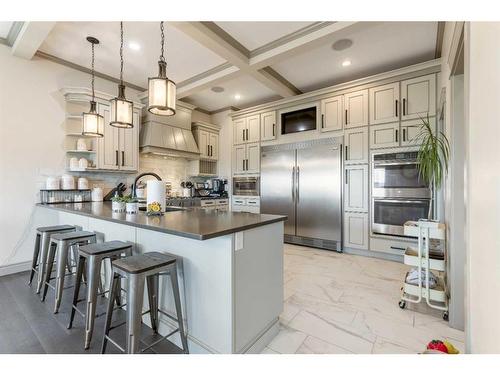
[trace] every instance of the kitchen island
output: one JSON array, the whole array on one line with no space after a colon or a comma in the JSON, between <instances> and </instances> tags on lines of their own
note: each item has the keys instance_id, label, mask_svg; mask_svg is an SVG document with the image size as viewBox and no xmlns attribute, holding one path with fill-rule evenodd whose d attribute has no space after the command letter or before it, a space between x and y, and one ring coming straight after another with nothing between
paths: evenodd
<instances>
[{"instance_id":1,"label":"kitchen island","mask_svg":"<svg viewBox=\"0 0 500 375\"><path fill-rule=\"evenodd\" d=\"M97 233L100 241L120 240L132 242L135 246L134 253L154 251L167 252L182 258L182 266L179 274L184 318L188 336L190 353L259 353L278 331L278 319L283 307L283 224L285 216L188 209L166 212L162 217L150 217L141 212L133 215L112 212L111 203L94 202L45 205L39 205L39 210L52 211L47 217L59 224L72 224ZM169 282L166 277L160 286L164 291L159 306L173 314L174 308ZM166 319L160 321L160 334L170 332L176 326ZM104 278L109 278L109 271L105 266ZM180 346L175 334L171 340ZM144 319L146 324L150 324L146 315ZM147 304L146 298L144 304L146 310Z\"/></svg>"}]
</instances>

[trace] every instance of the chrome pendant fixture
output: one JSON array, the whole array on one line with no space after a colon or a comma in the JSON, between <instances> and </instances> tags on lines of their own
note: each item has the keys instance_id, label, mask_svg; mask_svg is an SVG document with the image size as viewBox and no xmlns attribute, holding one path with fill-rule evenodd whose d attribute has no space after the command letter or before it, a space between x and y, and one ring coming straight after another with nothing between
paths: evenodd
<instances>
[{"instance_id":1,"label":"chrome pendant fixture","mask_svg":"<svg viewBox=\"0 0 500 375\"><path fill-rule=\"evenodd\" d=\"M87 37L87 41L91 43L92 49L91 78L92 94L92 99L90 102L90 108L89 112L83 112L83 124L82 135L86 136L95 137L104 137L104 117L97 112L96 104L95 100L94 83L95 76L94 75L94 48L95 44L99 44L99 40L93 37Z\"/></svg>"},{"instance_id":2,"label":"chrome pendant fixture","mask_svg":"<svg viewBox=\"0 0 500 375\"><path fill-rule=\"evenodd\" d=\"M158 62L159 68L159 72L158 77L150 78L148 80L148 111L156 115L167 116L175 115L176 111L176 84L166 77L166 69L167 65L164 56L164 46L165 42L164 31L164 25L163 20L160 24L161 36L161 54Z\"/></svg>"},{"instance_id":3,"label":"chrome pendant fixture","mask_svg":"<svg viewBox=\"0 0 500 375\"><path fill-rule=\"evenodd\" d=\"M123 83L123 66L124 62L123 57L123 22L120 22L120 83L118 87L118 96L110 101L111 109L111 119L109 125L119 128L133 128L133 102L126 100L125 93L125 86Z\"/></svg>"}]
</instances>

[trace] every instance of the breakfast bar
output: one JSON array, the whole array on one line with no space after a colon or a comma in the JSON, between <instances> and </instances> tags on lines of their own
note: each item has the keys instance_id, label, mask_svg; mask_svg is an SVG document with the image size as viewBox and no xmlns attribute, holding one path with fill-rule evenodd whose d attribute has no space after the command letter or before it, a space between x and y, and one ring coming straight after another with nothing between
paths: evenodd
<instances>
[{"instance_id":1,"label":"breakfast bar","mask_svg":"<svg viewBox=\"0 0 500 375\"><path fill-rule=\"evenodd\" d=\"M187 209L167 211L163 216L148 216L142 212L132 215L113 212L109 202L94 202L45 205L39 205L37 209L55 224L66 224L79 226L84 230L96 232L98 241L122 240L132 243L134 255L146 252L164 252L177 256L182 262L179 278L183 315L187 332L190 353L259 353L278 332L278 318L283 308L283 225L286 216ZM160 293L160 307L167 312L175 312L169 281L165 279L159 287L166 293ZM174 327L167 319L160 319L160 333L165 334ZM107 268L102 275L107 281L110 276ZM151 325L146 314L144 323Z\"/></svg>"}]
</instances>

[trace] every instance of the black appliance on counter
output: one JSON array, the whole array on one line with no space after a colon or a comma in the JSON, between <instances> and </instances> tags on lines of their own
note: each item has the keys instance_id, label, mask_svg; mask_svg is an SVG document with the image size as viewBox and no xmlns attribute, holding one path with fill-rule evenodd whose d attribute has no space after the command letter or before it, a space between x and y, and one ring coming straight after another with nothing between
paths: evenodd
<instances>
[{"instance_id":1,"label":"black appliance on counter","mask_svg":"<svg viewBox=\"0 0 500 375\"><path fill-rule=\"evenodd\" d=\"M212 179L212 187L211 191L210 196L215 197L226 197L228 196L226 187L228 183L227 179Z\"/></svg>"}]
</instances>

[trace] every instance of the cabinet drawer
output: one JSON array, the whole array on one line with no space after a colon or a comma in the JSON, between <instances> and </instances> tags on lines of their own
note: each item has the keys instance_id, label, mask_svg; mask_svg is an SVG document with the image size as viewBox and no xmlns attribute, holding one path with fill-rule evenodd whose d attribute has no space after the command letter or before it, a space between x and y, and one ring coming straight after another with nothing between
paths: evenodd
<instances>
[{"instance_id":1,"label":"cabinet drawer","mask_svg":"<svg viewBox=\"0 0 500 375\"><path fill-rule=\"evenodd\" d=\"M244 198L233 198L232 203L234 205L246 205L246 199Z\"/></svg>"},{"instance_id":2,"label":"cabinet drawer","mask_svg":"<svg viewBox=\"0 0 500 375\"><path fill-rule=\"evenodd\" d=\"M258 199L247 199L246 202L247 205L250 206L260 206L260 200Z\"/></svg>"},{"instance_id":3,"label":"cabinet drawer","mask_svg":"<svg viewBox=\"0 0 500 375\"><path fill-rule=\"evenodd\" d=\"M214 200L202 200L200 204L201 204L201 207L207 207L214 206L216 205L216 201Z\"/></svg>"},{"instance_id":4,"label":"cabinet drawer","mask_svg":"<svg viewBox=\"0 0 500 375\"><path fill-rule=\"evenodd\" d=\"M375 251L393 254L400 255L404 255L405 250L409 245L414 247L418 245L416 241L405 241L389 239L374 237L370 237L370 250Z\"/></svg>"},{"instance_id":5,"label":"cabinet drawer","mask_svg":"<svg viewBox=\"0 0 500 375\"><path fill-rule=\"evenodd\" d=\"M216 199L216 204L219 205L228 205L229 203L228 199L218 199L217 201Z\"/></svg>"}]
</instances>

